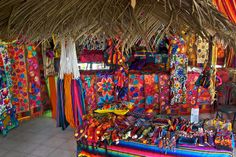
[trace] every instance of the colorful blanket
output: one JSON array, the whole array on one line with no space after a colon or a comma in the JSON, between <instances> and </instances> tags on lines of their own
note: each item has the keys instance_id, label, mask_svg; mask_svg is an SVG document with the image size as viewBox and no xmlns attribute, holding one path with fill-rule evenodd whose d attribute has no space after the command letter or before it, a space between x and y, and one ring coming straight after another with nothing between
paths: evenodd
<instances>
[{"instance_id":1,"label":"colorful blanket","mask_svg":"<svg viewBox=\"0 0 236 157\"><path fill-rule=\"evenodd\" d=\"M123 157L162 157L160 156L167 157L175 156L184 157L233 157L233 156L232 152L213 149L202 148L192 147L180 146L173 151L172 150L168 150L166 151L162 150L156 146L152 145L147 145L139 143L134 142L130 142L120 141L118 145L107 146L107 149L103 148L105 147L100 147L96 148L91 146L88 146L88 147L84 145L78 144L78 154L82 150L89 152L93 154L96 154L104 156Z\"/></svg>"},{"instance_id":2,"label":"colorful blanket","mask_svg":"<svg viewBox=\"0 0 236 157\"><path fill-rule=\"evenodd\" d=\"M28 70L28 75L29 91L29 95L30 109L33 111L32 114L36 114L40 112L41 112L42 106L41 97L40 86L41 88L40 76L40 72L38 63L38 59L37 55L36 46L33 44L27 46L27 52Z\"/></svg>"},{"instance_id":3,"label":"colorful blanket","mask_svg":"<svg viewBox=\"0 0 236 157\"><path fill-rule=\"evenodd\" d=\"M25 49L24 45L20 45L16 43L14 43L8 45L8 49L9 57L11 58L12 62L12 76L11 74L13 86L11 89L12 95L12 104L16 106L16 111L20 118L22 114L26 115L30 115L30 108L28 91L27 74L26 68L27 70L25 59Z\"/></svg>"}]
</instances>

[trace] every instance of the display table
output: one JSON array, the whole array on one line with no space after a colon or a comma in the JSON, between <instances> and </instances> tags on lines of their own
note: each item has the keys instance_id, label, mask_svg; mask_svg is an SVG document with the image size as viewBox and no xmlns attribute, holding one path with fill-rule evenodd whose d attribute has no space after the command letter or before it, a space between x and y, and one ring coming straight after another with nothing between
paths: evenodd
<instances>
[{"instance_id":1,"label":"display table","mask_svg":"<svg viewBox=\"0 0 236 157\"><path fill-rule=\"evenodd\" d=\"M185 145L178 145L176 149L174 150L167 150L166 152L156 146L149 145L133 142L120 141L118 145L115 145L107 146L107 150L104 146L98 147L87 146L78 142L77 145L78 155L82 150L89 153L103 156L122 157L128 157L139 156L152 157L163 156L168 157L172 156L191 157L233 157L233 153L232 151L220 150L212 148L207 148Z\"/></svg>"},{"instance_id":2,"label":"display table","mask_svg":"<svg viewBox=\"0 0 236 157\"><path fill-rule=\"evenodd\" d=\"M75 132L75 137L77 141L77 148L78 154L83 151L103 156L121 157L138 156L152 157L166 155L170 156L193 157L232 157L235 145L234 137L232 131L232 124L227 121L216 119L208 119L202 120L197 123L192 123L187 119L180 117L163 116L154 114L144 113L142 114L134 111L128 112L128 107L130 108L133 106L127 102L121 102L104 105L105 108L94 110L94 113L84 116L84 123L77 128Z\"/></svg>"}]
</instances>

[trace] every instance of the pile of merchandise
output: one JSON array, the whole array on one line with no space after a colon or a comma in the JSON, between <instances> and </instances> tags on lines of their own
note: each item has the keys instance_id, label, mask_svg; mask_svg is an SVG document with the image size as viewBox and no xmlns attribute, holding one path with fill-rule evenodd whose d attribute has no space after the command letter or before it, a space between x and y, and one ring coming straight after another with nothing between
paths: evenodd
<instances>
[{"instance_id":1,"label":"pile of merchandise","mask_svg":"<svg viewBox=\"0 0 236 157\"><path fill-rule=\"evenodd\" d=\"M119 145L122 141L134 143L139 143L151 146L155 146L159 148L160 152L175 151L176 148L182 147L215 150L219 149L223 150L232 151L234 146L232 131L232 126L230 122L225 122L218 120L205 120L196 124L190 123L190 121L180 117L162 117L154 116L154 114L138 114L132 112L132 104L128 104L128 107L123 106L128 102L116 102L116 103L105 105L106 107L95 110L93 114L84 116L84 124L78 128L75 134L78 144L82 147L88 146L97 147L102 147L106 148L111 145ZM116 105L120 103L122 105Z\"/></svg>"}]
</instances>

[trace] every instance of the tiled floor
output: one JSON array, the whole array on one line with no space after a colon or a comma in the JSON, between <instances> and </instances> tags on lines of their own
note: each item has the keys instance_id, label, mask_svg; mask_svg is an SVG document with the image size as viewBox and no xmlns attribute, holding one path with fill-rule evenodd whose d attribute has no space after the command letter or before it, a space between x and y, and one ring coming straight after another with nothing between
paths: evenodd
<instances>
[{"instance_id":1,"label":"tiled floor","mask_svg":"<svg viewBox=\"0 0 236 157\"><path fill-rule=\"evenodd\" d=\"M0 136L0 157L76 157L76 145L75 140L73 136L73 131L70 127L63 132L60 128L56 128L56 121L49 118L39 118L23 122L19 127L13 130L5 137Z\"/></svg>"}]
</instances>

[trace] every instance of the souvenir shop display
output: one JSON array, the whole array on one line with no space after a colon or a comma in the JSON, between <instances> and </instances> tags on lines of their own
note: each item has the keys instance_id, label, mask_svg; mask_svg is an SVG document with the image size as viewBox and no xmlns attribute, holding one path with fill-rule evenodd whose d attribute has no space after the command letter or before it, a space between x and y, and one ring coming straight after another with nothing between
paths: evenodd
<instances>
[{"instance_id":1,"label":"souvenir shop display","mask_svg":"<svg viewBox=\"0 0 236 157\"><path fill-rule=\"evenodd\" d=\"M56 122L56 126L63 130L69 127L73 129L77 147L76 157L103 156L125 157L144 156L149 157L162 156L233 157L235 152L235 144L234 123L216 114L217 118L213 118L214 113L221 108L217 105L235 104L236 62L236 32L236 3L232 0L191 0L142 0L111 0L107 1L87 0L65 0L62 4L58 1L40 0L25 0L20 2L12 0L0 0L0 31L0 94L0 133L6 136L10 130L18 127L20 121L41 116L51 116ZM200 116L201 113L206 113L208 117ZM16 41L8 42L2 42L2 40L9 41L13 39Z\"/></svg>"},{"instance_id":2,"label":"souvenir shop display","mask_svg":"<svg viewBox=\"0 0 236 157\"><path fill-rule=\"evenodd\" d=\"M112 69L105 71L81 71L82 86L84 89L84 100L87 113L82 116L83 123L76 128L75 137L77 141L78 155L81 152L99 155L129 156L141 155L152 156L149 154L155 153L184 156L190 156L191 152L196 152L198 156L203 156L206 151L209 156L221 155L219 156L231 156L234 146L234 138L232 132L232 127L230 122L220 121L217 119L212 122L209 120L198 120L192 123L188 120L177 115L189 115L192 107L197 105L201 113L209 113L211 110L212 97L210 91L212 80L213 68L207 67L203 67L208 60L207 56L208 52L207 41L197 36L190 36L187 44L182 37L173 35L171 36L165 36L165 45L162 40L156 52L148 52L144 49L134 49L132 56L124 60L129 69L127 69L117 64ZM186 49L188 47L197 50L195 59L192 55L191 62L188 61L189 54ZM195 65L200 67L188 67L188 63ZM161 66L155 69L149 68L153 65ZM164 117L158 114L169 114L170 116ZM218 78L222 80L220 75L218 74Z\"/></svg>"}]
</instances>

